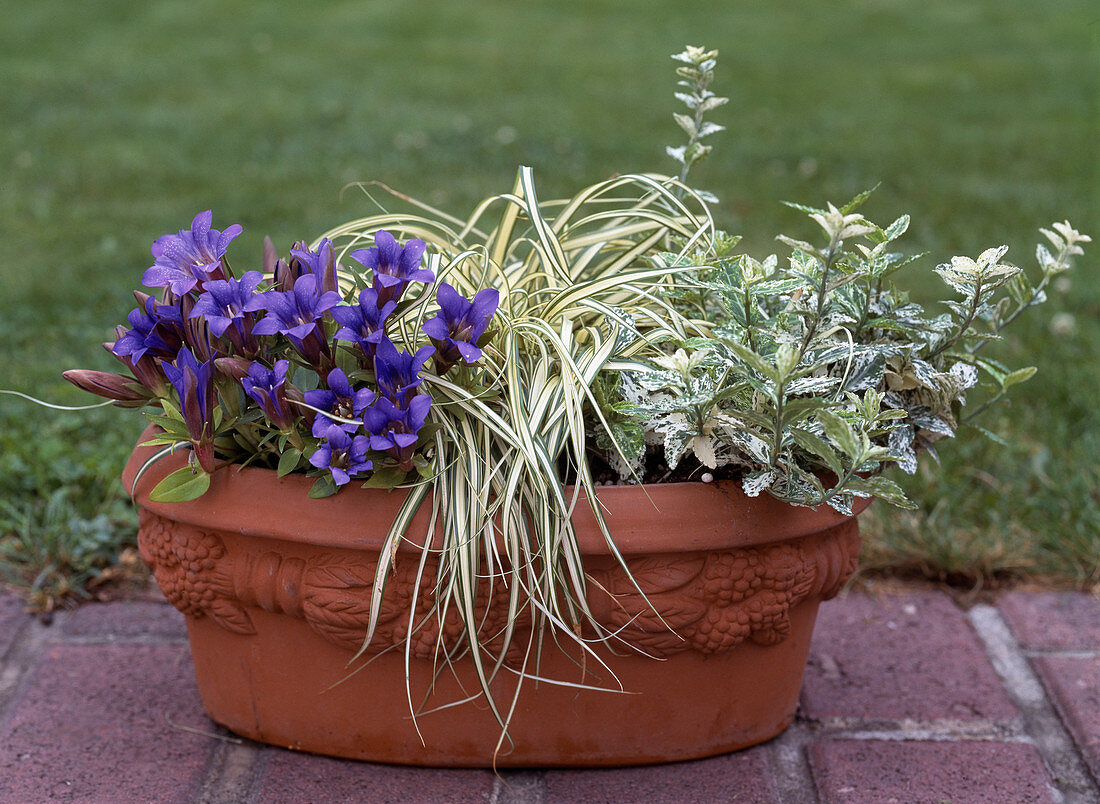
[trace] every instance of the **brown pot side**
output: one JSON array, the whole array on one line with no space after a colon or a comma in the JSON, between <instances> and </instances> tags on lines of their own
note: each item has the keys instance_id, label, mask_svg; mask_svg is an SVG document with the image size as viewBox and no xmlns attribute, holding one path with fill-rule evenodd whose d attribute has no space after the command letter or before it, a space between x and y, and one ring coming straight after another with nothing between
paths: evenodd
<instances>
[{"instance_id":1,"label":"brown pot side","mask_svg":"<svg viewBox=\"0 0 1100 804\"><path fill-rule=\"evenodd\" d=\"M425 622L409 643L409 685L404 654L411 600L431 600L430 580L417 587L418 549L399 551L387 583L376 639L348 670L365 633L379 547L400 499L396 493L351 489L325 501L305 498L311 481L302 477L276 478L271 471L226 467L215 473L210 492L197 502L165 505L148 502L148 490L185 460L175 455L151 468L136 485L141 514L139 545L168 599L186 614L200 691L211 718L252 739L307 751L393 763L471 767L492 765L500 729L483 699L436 711L426 711L463 698L479 689L470 658L458 661L434 678L434 694L426 704L437 640L450 647L459 634L456 622ZM681 760L734 750L771 738L793 719L818 603L836 593L853 569L859 542L855 518L749 500L734 487L679 483L675 486L600 488L610 528L645 596L641 595L583 516L574 519L586 553L590 605L599 622L651 656L596 644L594 658L573 647L544 649L536 674L545 678L627 691L591 691L526 679L509 725L510 742L494 757L498 767L616 765ZM512 651L493 685L495 701L511 704L531 620L520 618ZM487 640L502 628L507 613L485 588L477 603ZM150 449L138 447L123 476L129 486ZM240 501L264 501L262 516L243 507ZM680 488L687 510L672 505Z\"/></svg>"},{"instance_id":2,"label":"brown pot side","mask_svg":"<svg viewBox=\"0 0 1100 804\"><path fill-rule=\"evenodd\" d=\"M412 706L406 694L404 657L398 653L379 656L356 673L346 667L350 654L320 640L302 623L265 612L257 616L257 633L242 650L241 639L208 619L188 620L197 680L210 717L237 734L290 749L376 762L439 767L578 767L621 766L689 760L738 750L769 740L793 721L818 603L801 604L792 613L792 636L776 646L762 646L749 642L720 657L687 652L663 661L598 653L612 667L624 691L594 692L527 680L509 726L509 740L494 757L500 730L483 700L419 715L414 726L411 710L420 706L431 679L430 662L414 661L410 681ZM542 662L541 675L559 680L605 685L613 681L605 669L592 667L586 676L569 656L555 652ZM456 701L478 688L469 663L436 679L432 705ZM516 684L507 677L493 686L497 702L510 706Z\"/></svg>"}]
</instances>

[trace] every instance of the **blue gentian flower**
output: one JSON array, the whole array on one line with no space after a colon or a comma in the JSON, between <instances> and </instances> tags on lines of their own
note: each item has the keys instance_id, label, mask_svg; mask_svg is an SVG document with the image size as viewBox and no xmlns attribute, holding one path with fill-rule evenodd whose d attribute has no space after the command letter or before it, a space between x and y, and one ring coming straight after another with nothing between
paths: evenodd
<instances>
[{"instance_id":1,"label":"blue gentian flower","mask_svg":"<svg viewBox=\"0 0 1100 804\"><path fill-rule=\"evenodd\" d=\"M382 305L378 305L378 292L372 288L366 288L359 293L357 305L338 305L329 311L333 319L342 326L335 333L336 339L358 344L366 357L373 360L378 344L384 335L386 320L398 304L392 300Z\"/></svg>"},{"instance_id":2,"label":"blue gentian flower","mask_svg":"<svg viewBox=\"0 0 1100 804\"><path fill-rule=\"evenodd\" d=\"M259 271L248 271L239 279L213 280L205 283L202 292L191 311L189 318L204 317L211 334L218 338L228 333L229 339L240 353L255 357L259 350L259 345L253 333L255 315L244 308L255 295L256 289L263 277Z\"/></svg>"},{"instance_id":3,"label":"blue gentian flower","mask_svg":"<svg viewBox=\"0 0 1100 804\"><path fill-rule=\"evenodd\" d=\"M285 334L299 354L320 374L327 374L333 366L329 343L320 320L323 314L342 301L336 291L322 291L315 276L307 273L296 280L292 292L270 291L253 296L243 309L248 312L266 310L268 314L253 326L252 333L256 335Z\"/></svg>"},{"instance_id":4,"label":"blue gentian flower","mask_svg":"<svg viewBox=\"0 0 1100 804\"><path fill-rule=\"evenodd\" d=\"M179 299L181 314L184 322L183 331L183 338L185 345L189 348L196 359L205 362L224 354L219 348L220 344L211 343L210 329L205 319L200 316L196 317L191 315L196 302L195 296L188 294Z\"/></svg>"},{"instance_id":5,"label":"blue gentian flower","mask_svg":"<svg viewBox=\"0 0 1100 804\"><path fill-rule=\"evenodd\" d=\"M305 275L306 270L317 278L319 285L323 291L338 291L337 268L334 251L331 242L326 238L320 242L316 253L310 250L302 243L296 243L290 252L293 258L288 268L291 275Z\"/></svg>"},{"instance_id":6,"label":"blue gentian flower","mask_svg":"<svg viewBox=\"0 0 1100 804\"><path fill-rule=\"evenodd\" d=\"M405 408L399 407L387 398L379 398L364 414L364 424L370 435L370 448L375 451L387 453L397 461L399 467L405 471L411 471L413 467L412 461L419 432L424 424L432 402L430 395L422 394L412 397Z\"/></svg>"},{"instance_id":7,"label":"blue gentian flower","mask_svg":"<svg viewBox=\"0 0 1100 804\"><path fill-rule=\"evenodd\" d=\"M254 296L242 307L247 312L266 310L268 314L254 325L253 332L258 335L282 334L301 341L316 329L318 319L328 310L340 303L340 295L333 291L322 292L315 276L310 273L297 278L292 291L268 291Z\"/></svg>"},{"instance_id":8,"label":"blue gentian flower","mask_svg":"<svg viewBox=\"0 0 1100 804\"><path fill-rule=\"evenodd\" d=\"M423 323L422 330L429 337L436 348L436 359L437 373L441 375L461 360L470 365L480 359L482 351L477 345L499 305L499 292L494 289L481 289L471 302L446 283L440 283L436 296L440 309L437 315Z\"/></svg>"},{"instance_id":9,"label":"blue gentian flower","mask_svg":"<svg viewBox=\"0 0 1100 804\"><path fill-rule=\"evenodd\" d=\"M213 422L212 417L215 405L215 390L212 380L214 361L199 363L189 349L184 345L173 363L163 362L162 367L167 378L174 388L179 398L180 409L201 468L209 472L215 468L213 450Z\"/></svg>"},{"instance_id":10,"label":"blue gentian flower","mask_svg":"<svg viewBox=\"0 0 1100 804\"><path fill-rule=\"evenodd\" d=\"M313 407L330 413L343 419L360 419L365 409L375 400L375 394L367 388L354 390L344 372L337 368L327 374L326 382L329 388L305 391L305 402ZM319 413L313 424L312 432L315 437L321 437L332 426L338 427L352 434L360 427L358 423L337 422Z\"/></svg>"},{"instance_id":11,"label":"blue gentian flower","mask_svg":"<svg viewBox=\"0 0 1100 804\"><path fill-rule=\"evenodd\" d=\"M257 402L272 425L284 433L292 430L297 416L287 399L287 390L285 385L289 364L288 360L278 360L272 369L259 362L253 362L248 368L248 376L241 379L241 385L247 395Z\"/></svg>"},{"instance_id":12,"label":"blue gentian flower","mask_svg":"<svg viewBox=\"0 0 1100 804\"><path fill-rule=\"evenodd\" d=\"M173 360L183 341L183 322L179 306L159 303L149 296L140 293L139 300L140 306L129 313L128 320L131 328L117 339L111 349L112 353L119 357L129 357L136 363L147 353L157 358Z\"/></svg>"},{"instance_id":13,"label":"blue gentian flower","mask_svg":"<svg viewBox=\"0 0 1100 804\"><path fill-rule=\"evenodd\" d=\"M409 239L404 247L400 246L391 234L385 231L377 231L374 238L375 247L353 251L351 257L373 273L373 287L377 291L379 308L391 300L398 301L410 282L430 283L435 279L433 271L419 268L426 245L424 241L417 239Z\"/></svg>"},{"instance_id":14,"label":"blue gentian flower","mask_svg":"<svg viewBox=\"0 0 1100 804\"><path fill-rule=\"evenodd\" d=\"M153 357L153 353L148 351L135 361L128 355L116 354L114 349L116 342L109 342L101 344L130 370L136 380L156 397L161 398L167 398L170 394L171 386L164 374L161 361ZM119 341L126 336L127 332L123 326L117 326L116 331L116 337Z\"/></svg>"},{"instance_id":15,"label":"blue gentian flower","mask_svg":"<svg viewBox=\"0 0 1100 804\"><path fill-rule=\"evenodd\" d=\"M425 346L412 355L397 349L389 338L383 337L378 344L374 359L376 383L380 391L389 399L403 408L408 397L422 382L419 373L426 361L434 351L433 347Z\"/></svg>"},{"instance_id":16,"label":"blue gentian flower","mask_svg":"<svg viewBox=\"0 0 1100 804\"><path fill-rule=\"evenodd\" d=\"M257 271L248 271L239 279L213 280L206 283L189 317L204 316L211 333L220 338L232 324L238 324L251 316L246 315L244 307L253 297L263 276Z\"/></svg>"},{"instance_id":17,"label":"blue gentian flower","mask_svg":"<svg viewBox=\"0 0 1100 804\"><path fill-rule=\"evenodd\" d=\"M182 230L176 235L166 234L156 240L150 250L156 261L143 275L142 284L151 287L170 287L173 293L180 295L209 280L227 278L222 261L230 242L242 232L242 226L235 224L229 227L223 232L211 229L212 212L208 210L197 215L193 220L190 231Z\"/></svg>"},{"instance_id":18,"label":"blue gentian flower","mask_svg":"<svg viewBox=\"0 0 1100 804\"><path fill-rule=\"evenodd\" d=\"M316 468L329 470L336 485L341 486L349 482L352 476L373 469L373 463L365 458L369 445L369 439L362 435L353 437L337 426L332 426L325 432L320 447L309 457L309 462Z\"/></svg>"}]
</instances>

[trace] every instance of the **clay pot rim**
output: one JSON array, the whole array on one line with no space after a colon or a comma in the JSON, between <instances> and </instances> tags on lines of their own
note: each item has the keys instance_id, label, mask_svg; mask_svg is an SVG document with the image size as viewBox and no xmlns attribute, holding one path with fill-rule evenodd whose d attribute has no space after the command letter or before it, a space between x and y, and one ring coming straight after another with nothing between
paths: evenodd
<instances>
[{"instance_id":1,"label":"clay pot rim","mask_svg":"<svg viewBox=\"0 0 1100 804\"><path fill-rule=\"evenodd\" d=\"M402 492L377 489L347 488L336 495L321 499L307 498L314 479L300 474L278 477L272 469L226 465L213 472L209 490L201 499L180 503L158 503L147 498L159 480L187 464L187 452L174 453L149 466L135 486L134 480L143 464L158 448L140 444L158 430L152 424L143 432L122 473L122 484L135 501L152 513L208 530L231 532L330 547L381 550L386 532L404 497ZM827 506L811 509L788 505L765 494L750 499L734 482L682 482L599 487L597 495L616 546L623 555L720 549L771 543L818 533L851 519ZM572 518L582 554L607 556L610 552L582 491ZM411 522L399 550L420 549L426 537L431 504L425 501ZM264 508L250 515L242 515L243 501L261 500ZM872 500L857 500L853 510L858 515ZM566 486L567 500L574 489Z\"/></svg>"}]
</instances>

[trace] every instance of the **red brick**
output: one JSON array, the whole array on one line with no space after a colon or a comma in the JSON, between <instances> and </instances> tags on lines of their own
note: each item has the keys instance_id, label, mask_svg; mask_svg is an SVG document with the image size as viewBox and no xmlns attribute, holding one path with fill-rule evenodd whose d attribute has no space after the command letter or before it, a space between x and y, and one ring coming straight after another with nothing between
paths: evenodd
<instances>
[{"instance_id":1,"label":"red brick","mask_svg":"<svg viewBox=\"0 0 1100 804\"><path fill-rule=\"evenodd\" d=\"M185 640L187 636L184 616L166 602L160 603L147 601L121 600L108 603L93 603L82 606L67 617L61 629L65 637L101 639L108 641L132 641L169 642Z\"/></svg>"},{"instance_id":2,"label":"red brick","mask_svg":"<svg viewBox=\"0 0 1100 804\"><path fill-rule=\"evenodd\" d=\"M1066 592L1035 593L1017 592L1005 595L998 603L999 610L1024 648L1031 649L1086 650L1100 649L1100 597L1084 593Z\"/></svg>"},{"instance_id":3,"label":"red brick","mask_svg":"<svg viewBox=\"0 0 1100 804\"><path fill-rule=\"evenodd\" d=\"M25 612L25 608L21 599L0 589L0 658L2 658L15 639L22 628L28 622L29 617Z\"/></svg>"},{"instance_id":4,"label":"red brick","mask_svg":"<svg viewBox=\"0 0 1100 804\"><path fill-rule=\"evenodd\" d=\"M634 768L549 771L544 776L545 801L566 804L606 804L634 801L650 804L675 804L716 801L761 804L778 801L766 763L765 748L761 747L737 753L696 761Z\"/></svg>"},{"instance_id":5,"label":"red brick","mask_svg":"<svg viewBox=\"0 0 1100 804\"><path fill-rule=\"evenodd\" d=\"M337 759L272 749L269 754L264 776L256 802L260 804L298 804L311 801L323 801L327 804L370 802L432 802L460 804L467 801L482 804L488 800L493 789L495 776L487 770L435 769L393 766Z\"/></svg>"},{"instance_id":6,"label":"red brick","mask_svg":"<svg viewBox=\"0 0 1100 804\"><path fill-rule=\"evenodd\" d=\"M1053 700L1063 721L1085 759L1094 778L1100 783L1100 660L1094 658L1047 656L1035 660L1036 669Z\"/></svg>"},{"instance_id":7,"label":"red brick","mask_svg":"<svg viewBox=\"0 0 1100 804\"><path fill-rule=\"evenodd\" d=\"M0 801L135 801L180 802L194 800L216 740L175 728L169 723L211 732L215 728L202 711L187 650L184 646L56 645L46 651L0 729Z\"/></svg>"},{"instance_id":8,"label":"red brick","mask_svg":"<svg viewBox=\"0 0 1100 804\"><path fill-rule=\"evenodd\" d=\"M964 614L941 592L878 597L856 594L821 605L802 694L802 713L811 719L848 718L895 720L973 719L1013 720L1017 714Z\"/></svg>"},{"instance_id":9,"label":"red brick","mask_svg":"<svg viewBox=\"0 0 1100 804\"><path fill-rule=\"evenodd\" d=\"M827 740L811 745L809 753L812 770L822 804L943 804L988 804L992 802L1055 802L1051 781L1040 756L1033 746L1021 743L968 742L914 742L867 740Z\"/></svg>"}]
</instances>

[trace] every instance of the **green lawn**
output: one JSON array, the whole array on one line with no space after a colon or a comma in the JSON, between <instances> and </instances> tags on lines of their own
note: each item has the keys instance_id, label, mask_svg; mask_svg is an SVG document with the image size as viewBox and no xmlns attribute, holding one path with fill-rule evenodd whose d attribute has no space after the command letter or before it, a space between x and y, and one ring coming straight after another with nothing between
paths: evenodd
<instances>
[{"instance_id":1,"label":"green lawn","mask_svg":"<svg viewBox=\"0 0 1100 804\"><path fill-rule=\"evenodd\" d=\"M1031 264L1035 227L1068 217L1080 230L1100 236L1096 166L1100 15L1088 0L952 0L803 3L543 2L316 2L308 4L236 2L0 2L0 239L7 254L0 262L0 385L68 405L90 401L59 378L65 367L113 368L113 359L98 347L126 317L153 238L188 225L195 212L213 207L217 228L239 221L246 231L233 246L238 270L269 233L281 248L372 209L361 193L340 191L349 181L377 179L462 215L484 194L508 190L517 164L533 164L548 198L617 172L674 169L662 146L677 142L670 55L689 42L721 49L717 91L733 99L712 117L730 130L711 139L718 149L693 178L722 197L716 216L756 253L767 253L778 230L809 234L799 215L778 203L841 201L881 181L865 212L875 220L911 213L910 248L933 253L914 271L918 297L929 298L936 262L1007 241L1020 264ZM869 562L966 580L1018 569L1081 584L1100 581L1100 422L1094 400L1100 385L1100 253L1097 247L1045 306L994 352L1017 365L1040 364L1043 373L984 423L1010 441L1007 449L970 434L945 447L942 471L927 463L905 486L923 506L915 517L882 509L868 518ZM68 572L91 571L134 527L114 479L142 423L114 409L61 415L3 395L0 411L0 561L15 569L58 563L36 581L46 593Z\"/></svg>"}]
</instances>

